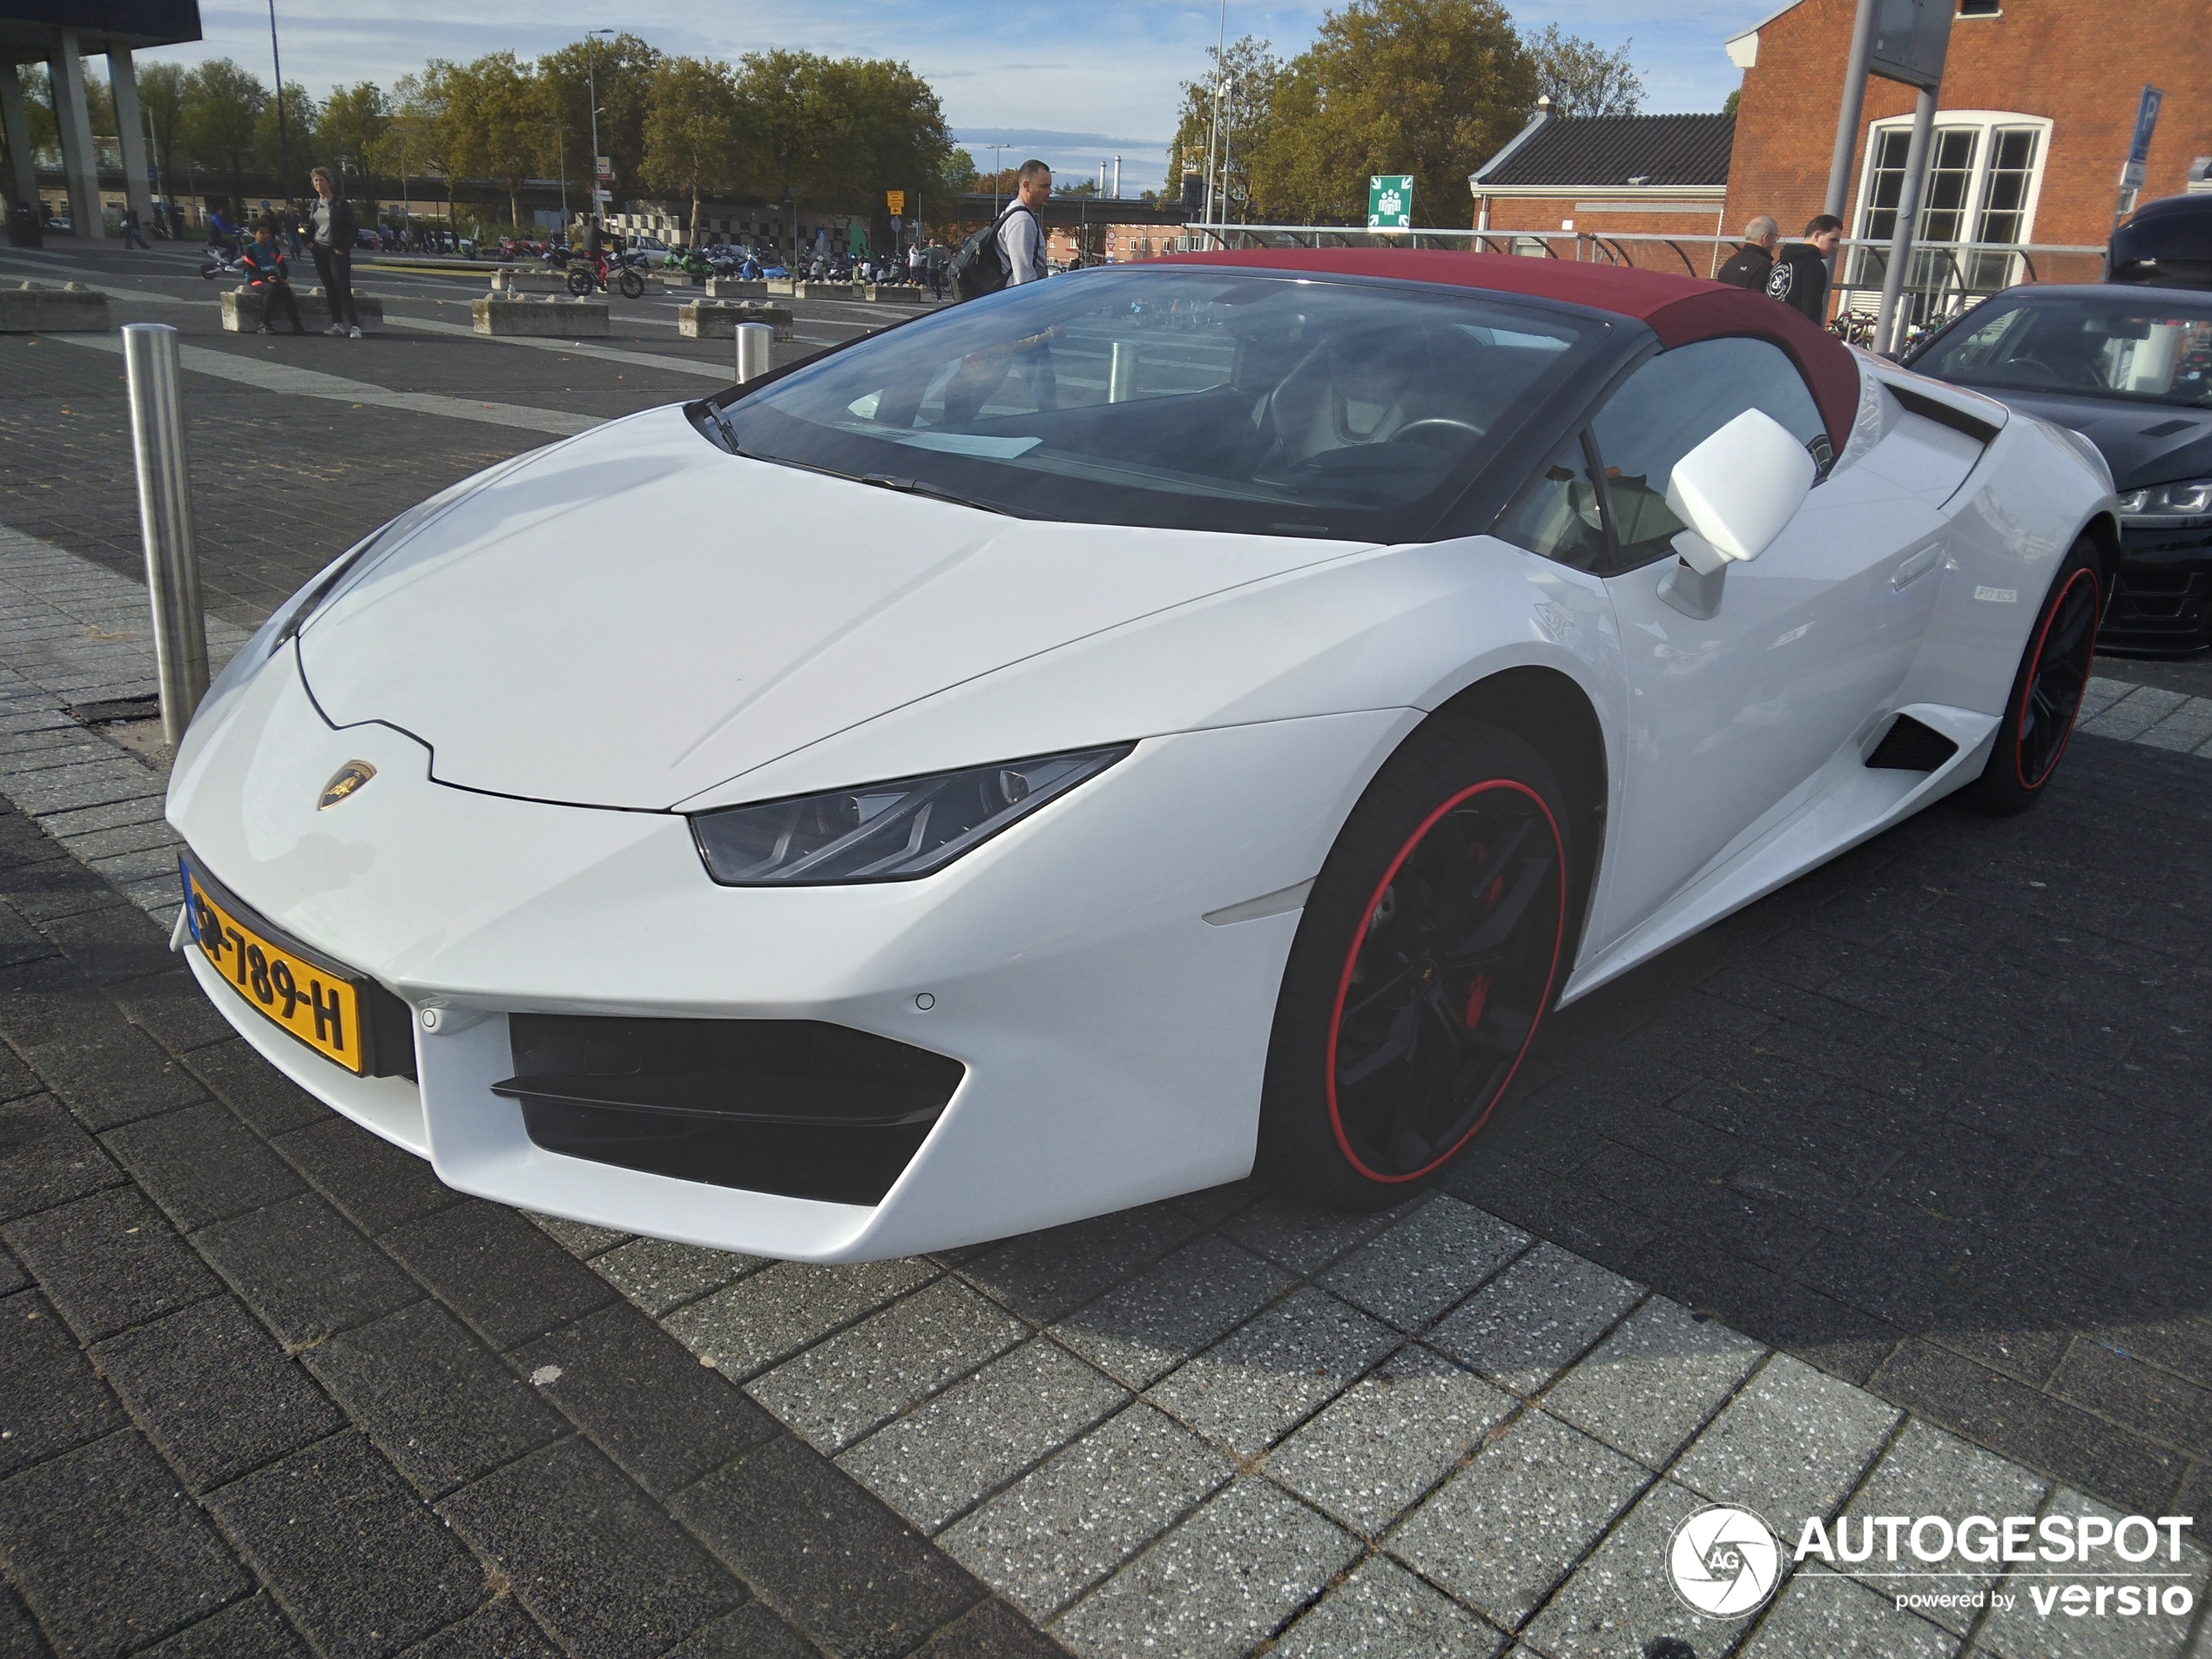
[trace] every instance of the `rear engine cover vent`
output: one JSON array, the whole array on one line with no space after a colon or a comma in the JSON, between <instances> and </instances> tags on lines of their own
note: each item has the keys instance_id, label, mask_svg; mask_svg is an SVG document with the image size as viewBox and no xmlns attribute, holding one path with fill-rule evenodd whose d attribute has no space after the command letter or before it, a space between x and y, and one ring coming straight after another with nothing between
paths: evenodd
<instances>
[{"instance_id":1,"label":"rear engine cover vent","mask_svg":"<svg viewBox=\"0 0 2212 1659\"><path fill-rule=\"evenodd\" d=\"M493 1085L493 1092L519 1101L530 1140L549 1151L681 1179L824 1201L876 1204L914 1155L965 1074L957 1061L880 1036L822 1022L664 1019L513 1015L508 1022L516 1076Z\"/></svg>"},{"instance_id":2,"label":"rear engine cover vent","mask_svg":"<svg viewBox=\"0 0 2212 1659\"><path fill-rule=\"evenodd\" d=\"M1958 752L1957 743L1911 717L1899 714L1865 764L1870 768L1932 772L1948 762Z\"/></svg>"}]
</instances>

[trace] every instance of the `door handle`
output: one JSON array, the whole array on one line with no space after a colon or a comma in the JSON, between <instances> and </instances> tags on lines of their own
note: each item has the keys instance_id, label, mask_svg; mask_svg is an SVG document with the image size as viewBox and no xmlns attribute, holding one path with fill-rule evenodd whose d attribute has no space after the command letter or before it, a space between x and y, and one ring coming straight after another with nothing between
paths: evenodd
<instances>
[{"instance_id":1,"label":"door handle","mask_svg":"<svg viewBox=\"0 0 2212 1659\"><path fill-rule=\"evenodd\" d=\"M1898 566L1892 578L1893 590L1901 590L1938 567L1941 562L1942 550L1939 545L1932 545L1910 556Z\"/></svg>"}]
</instances>

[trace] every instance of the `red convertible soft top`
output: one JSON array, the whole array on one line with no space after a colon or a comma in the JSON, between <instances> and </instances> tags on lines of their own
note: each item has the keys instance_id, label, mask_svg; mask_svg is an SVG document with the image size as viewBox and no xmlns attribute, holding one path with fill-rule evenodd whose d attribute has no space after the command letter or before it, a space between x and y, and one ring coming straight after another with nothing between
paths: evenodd
<instances>
[{"instance_id":1,"label":"red convertible soft top","mask_svg":"<svg viewBox=\"0 0 2212 1659\"><path fill-rule=\"evenodd\" d=\"M1393 279L1471 287L1556 300L1632 318L1650 327L1666 347L1717 336L1751 336L1770 341L1795 361L1814 395L1836 450L1843 450L1856 417L1860 386L1858 368L1847 347L1792 308L1751 291L1695 278L1619 266L1497 254L1410 249L1276 249L1208 252L1166 256L1156 263L1222 266Z\"/></svg>"}]
</instances>

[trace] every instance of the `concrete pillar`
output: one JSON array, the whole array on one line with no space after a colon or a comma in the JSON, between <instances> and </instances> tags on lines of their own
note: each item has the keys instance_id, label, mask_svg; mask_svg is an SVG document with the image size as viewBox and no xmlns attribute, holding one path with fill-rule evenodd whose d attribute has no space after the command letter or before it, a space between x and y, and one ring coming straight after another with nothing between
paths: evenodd
<instances>
[{"instance_id":1,"label":"concrete pillar","mask_svg":"<svg viewBox=\"0 0 2212 1659\"><path fill-rule=\"evenodd\" d=\"M129 49L116 49L108 53L110 79L118 126L126 199L137 217L143 234L151 238L152 227L152 196L147 179L147 164L144 122L137 91L134 64Z\"/></svg>"},{"instance_id":2,"label":"concrete pillar","mask_svg":"<svg viewBox=\"0 0 2212 1659\"><path fill-rule=\"evenodd\" d=\"M51 78L61 139L73 229L79 238L105 236L97 179L98 156L91 132L82 57L75 30L60 30L59 47L51 64Z\"/></svg>"},{"instance_id":3,"label":"concrete pillar","mask_svg":"<svg viewBox=\"0 0 2212 1659\"><path fill-rule=\"evenodd\" d=\"M4 122L4 135L11 165L11 200L30 205L36 210L37 199L35 174L19 71L14 61L0 62L0 120Z\"/></svg>"}]
</instances>

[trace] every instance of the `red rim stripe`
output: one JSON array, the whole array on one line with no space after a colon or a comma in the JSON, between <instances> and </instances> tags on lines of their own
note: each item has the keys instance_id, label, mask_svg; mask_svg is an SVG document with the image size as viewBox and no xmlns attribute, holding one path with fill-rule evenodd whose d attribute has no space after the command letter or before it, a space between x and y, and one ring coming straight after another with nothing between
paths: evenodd
<instances>
[{"instance_id":1,"label":"red rim stripe","mask_svg":"<svg viewBox=\"0 0 2212 1659\"><path fill-rule=\"evenodd\" d=\"M2022 790L2039 790L2056 769L2069 742L2079 707L2079 698L2049 763L2032 783L2025 775L2021 741L2027 704L2041 666L2048 634L2074 587L2084 579L2093 583L2093 612L2095 609L2096 579L2092 570L2083 569L2076 570L2055 599L2038 633L2035 652L2024 683L2022 695L2015 714L2013 738L2015 774ZM2084 670L2085 677L2094 668L2096 617L2093 614L2090 627L2090 658Z\"/></svg>"},{"instance_id":2,"label":"red rim stripe","mask_svg":"<svg viewBox=\"0 0 2212 1659\"><path fill-rule=\"evenodd\" d=\"M1554 818L1540 794L1524 785L1511 779L1492 779L1466 787L1431 811L1394 856L1359 914L1359 924L1340 975L1332 1008L1325 1058L1325 1087L1331 1128L1341 1151L1352 1168L1367 1179L1393 1184L1418 1180L1449 1160L1481 1130L1514 1080L1541 1023L1555 978L1563 937L1566 902L1564 846ZM1433 826L1465 800L1494 789L1509 789L1534 802L1553 837L1558 883L1558 918L1551 963L1530 1028L1511 1069L1479 1117L1458 1140L1421 1169L1402 1175L1386 1175L1369 1170L1352 1150L1342 1125L1335 1080L1337 1052L1342 1015L1358 956L1368 936L1366 924L1403 864Z\"/></svg>"}]
</instances>

